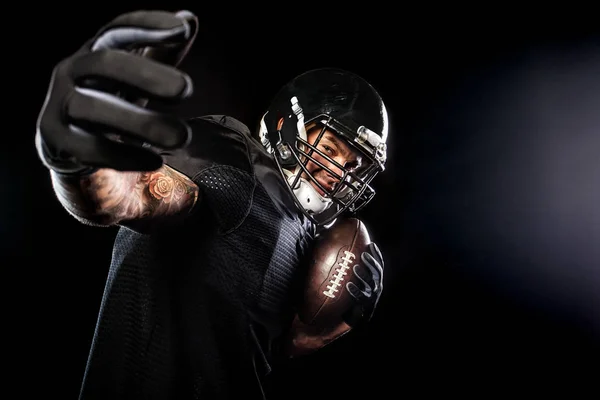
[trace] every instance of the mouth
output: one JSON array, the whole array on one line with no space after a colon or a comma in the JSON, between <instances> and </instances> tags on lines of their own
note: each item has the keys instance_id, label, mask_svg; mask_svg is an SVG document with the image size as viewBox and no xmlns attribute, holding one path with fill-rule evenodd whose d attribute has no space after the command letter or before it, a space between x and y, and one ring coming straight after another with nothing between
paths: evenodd
<instances>
[{"instance_id":1,"label":"mouth","mask_svg":"<svg viewBox=\"0 0 600 400\"><path fill-rule=\"evenodd\" d=\"M315 181L311 180L310 179L310 183L315 189L322 197L328 197L324 191L319 187ZM320 185L329 190L329 185L321 180L317 178L316 180L318 181Z\"/></svg>"}]
</instances>

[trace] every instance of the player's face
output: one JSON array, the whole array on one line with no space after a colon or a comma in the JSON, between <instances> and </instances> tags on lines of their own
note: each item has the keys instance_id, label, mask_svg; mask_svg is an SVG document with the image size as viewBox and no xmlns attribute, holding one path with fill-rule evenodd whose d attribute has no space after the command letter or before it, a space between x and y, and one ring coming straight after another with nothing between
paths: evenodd
<instances>
[{"instance_id":1,"label":"player's face","mask_svg":"<svg viewBox=\"0 0 600 400\"><path fill-rule=\"evenodd\" d=\"M358 168L361 164L362 159L359 154L355 151L332 131L326 130L315 147L345 168L351 170ZM315 162L309 161L306 166L307 169L318 182L325 188L331 191L340 180L328 172ZM343 176L343 171L338 167L316 152L310 156L339 176ZM318 137L322 130L322 126L313 125L306 127L307 131L307 142L313 145ZM322 196L323 192L311 179L307 179Z\"/></svg>"}]
</instances>

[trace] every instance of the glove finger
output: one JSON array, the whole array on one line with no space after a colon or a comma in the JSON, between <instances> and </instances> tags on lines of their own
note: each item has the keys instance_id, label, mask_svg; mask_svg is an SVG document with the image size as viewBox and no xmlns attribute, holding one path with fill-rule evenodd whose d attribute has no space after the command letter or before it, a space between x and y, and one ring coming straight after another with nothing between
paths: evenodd
<instances>
[{"instance_id":1,"label":"glove finger","mask_svg":"<svg viewBox=\"0 0 600 400\"><path fill-rule=\"evenodd\" d=\"M361 290L360 289L357 285L352 282L348 282L346 285L347 290L352 297L359 303L362 303L366 301L370 296Z\"/></svg>"},{"instance_id":2,"label":"glove finger","mask_svg":"<svg viewBox=\"0 0 600 400\"><path fill-rule=\"evenodd\" d=\"M114 96L101 92L84 89L77 89L70 96L65 108L70 123L86 129L94 133L104 131L112 133L119 133L165 149L171 149L183 146L189 142L191 135L191 131L188 125L180 119L171 116L158 113L136 106Z\"/></svg>"},{"instance_id":3,"label":"glove finger","mask_svg":"<svg viewBox=\"0 0 600 400\"><path fill-rule=\"evenodd\" d=\"M369 251L371 254L377 261L380 265L382 269L384 265L384 262L382 254L379 248L376 243L371 243L368 245Z\"/></svg>"},{"instance_id":4,"label":"glove finger","mask_svg":"<svg viewBox=\"0 0 600 400\"><path fill-rule=\"evenodd\" d=\"M365 279L361 276L361 272L359 272L360 267L357 263L357 265L354 265L353 270L355 276L358 280L361 288L361 291L366 295L370 296L370 295L372 291L372 284Z\"/></svg>"},{"instance_id":5,"label":"glove finger","mask_svg":"<svg viewBox=\"0 0 600 400\"><path fill-rule=\"evenodd\" d=\"M193 37L194 32L188 21L196 17L189 11L176 13L153 10L143 10L122 14L106 25L98 32L95 39L91 44L89 49L93 51L104 49L125 49L133 47L141 47L182 43Z\"/></svg>"},{"instance_id":6,"label":"glove finger","mask_svg":"<svg viewBox=\"0 0 600 400\"><path fill-rule=\"evenodd\" d=\"M118 86L120 91L126 90L129 95L160 100L168 102L174 102L189 97L193 92L193 86L191 78L186 74L170 66L165 65L158 62L129 53L108 50L89 53L75 58L66 66L68 74L75 85L87 87L99 87L103 85Z\"/></svg>"},{"instance_id":7,"label":"glove finger","mask_svg":"<svg viewBox=\"0 0 600 400\"><path fill-rule=\"evenodd\" d=\"M146 48L143 52L143 56L172 66L178 66L188 53L196 38L198 30L198 18L193 14L186 10L175 13L177 17L182 18L187 22L191 30L189 36L185 42L179 44L169 45L154 46Z\"/></svg>"},{"instance_id":8,"label":"glove finger","mask_svg":"<svg viewBox=\"0 0 600 400\"><path fill-rule=\"evenodd\" d=\"M361 260L365 267L369 270L372 281L374 286L374 290L377 291L377 287L380 285L383 275L383 270L380 264L374 258L370 253L364 252L361 255Z\"/></svg>"},{"instance_id":9,"label":"glove finger","mask_svg":"<svg viewBox=\"0 0 600 400\"><path fill-rule=\"evenodd\" d=\"M360 264L357 264L352 267L353 275L357 277L361 286L372 286L373 283L372 274L368 268Z\"/></svg>"},{"instance_id":10,"label":"glove finger","mask_svg":"<svg viewBox=\"0 0 600 400\"><path fill-rule=\"evenodd\" d=\"M64 152L69 154L76 158L78 162L85 165L100 168L111 168L120 171L153 171L161 167L163 163L161 156L148 149L139 146L116 142L108 139L102 136L95 135L85 131L75 126L70 126L70 133L63 148Z\"/></svg>"}]
</instances>

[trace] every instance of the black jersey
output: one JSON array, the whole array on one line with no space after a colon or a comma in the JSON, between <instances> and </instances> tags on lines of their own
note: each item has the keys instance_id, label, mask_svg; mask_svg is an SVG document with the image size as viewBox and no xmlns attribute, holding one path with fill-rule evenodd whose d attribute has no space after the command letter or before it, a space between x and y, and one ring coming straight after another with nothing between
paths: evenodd
<instances>
[{"instance_id":1,"label":"black jersey","mask_svg":"<svg viewBox=\"0 0 600 400\"><path fill-rule=\"evenodd\" d=\"M273 342L293 318L292 293L302 274L304 260L313 242L315 227L296 207L274 162L243 124L230 117L211 116L192 119L193 137L191 144L184 149L163 154L166 164L190 177L200 187L200 200L191 216L179 226L166 228L160 232L144 235L123 227L117 232L112 261L81 391L81 399L162 399L263 398L260 376L269 371Z\"/></svg>"}]
</instances>

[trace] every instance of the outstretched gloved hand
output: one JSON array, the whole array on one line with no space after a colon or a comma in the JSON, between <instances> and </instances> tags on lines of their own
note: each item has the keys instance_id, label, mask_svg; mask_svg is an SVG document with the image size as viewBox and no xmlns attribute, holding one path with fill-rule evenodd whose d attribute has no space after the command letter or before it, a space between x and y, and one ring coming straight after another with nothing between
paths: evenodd
<instances>
[{"instance_id":1,"label":"outstretched gloved hand","mask_svg":"<svg viewBox=\"0 0 600 400\"><path fill-rule=\"evenodd\" d=\"M162 166L162 158L147 145L162 149L172 149L184 146L190 141L190 128L180 119L144 108L147 100L176 102L191 96L193 89L190 77L175 68L188 51L196 36L197 18L189 12L137 11L119 16L104 27L77 52L63 60L54 68L46 99L37 121L36 144L39 157L48 168L64 174L78 174L102 167L124 171L129 170L146 171L155 170ZM114 140L115 134L123 140Z\"/></svg>"}]
</instances>

